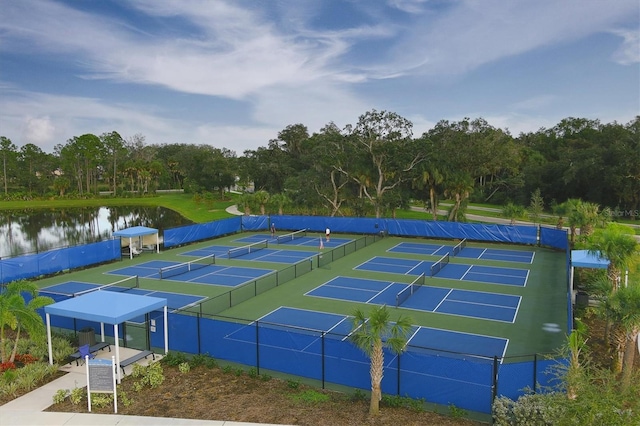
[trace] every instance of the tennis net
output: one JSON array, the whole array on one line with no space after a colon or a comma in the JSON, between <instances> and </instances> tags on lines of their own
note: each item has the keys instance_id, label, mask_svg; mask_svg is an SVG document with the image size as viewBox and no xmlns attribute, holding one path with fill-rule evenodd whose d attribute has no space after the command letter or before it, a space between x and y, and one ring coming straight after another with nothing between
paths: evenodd
<instances>
[{"instance_id":1,"label":"tennis net","mask_svg":"<svg viewBox=\"0 0 640 426\"><path fill-rule=\"evenodd\" d=\"M251 244L240 247L234 248L228 250L228 258L232 258L241 256L252 253L256 251L268 248L268 240L265 239Z\"/></svg>"},{"instance_id":2,"label":"tennis net","mask_svg":"<svg viewBox=\"0 0 640 426\"><path fill-rule=\"evenodd\" d=\"M105 290L109 291L124 292L128 291L134 288L139 288L139 282L138 277L136 274L135 276L131 276L109 284L100 286L94 288L73 293L73 297L78 297L92 292Z\"/></svg>"},{"instance_id":3,"label":"tennis net","mask_svg":"<svg viewBox=\"0 0 640 426\"><path fill-rule=\"evenodd\" d=\"M185 273L203 268L207 266L215 264L215 254L211 254L191 261L165 267L159 269L159 273L160 279L163 279L180 275Z\"/></svg>"},{"instance_id":4,"label":"tennis net","mask_svg":"<svg viewBox=\"0 0 640 426\"><path fill-rule=\"evenodd\" d=\"M456 256L466 247L467 243L467 239L466 238L461 241L461 242L454 246L452 252L454 256Z\"/></svg>"},{"instance_id":5,"label":"tennis net","mask_svg":"<svg viewBox=\"0 0 640 426\"><path fill-rule=\"evenodd\" d=\"M278 244L285 242L293 241L293 240L305 237L307 236L307 232L306 228L301 230L290 233L278 236L276 238Z\"/></svg>"},{"instance_id":6,"label":"tennis net","mask_svg":"<svg viewBox=\"0 0 640 426\"><path fill-rule=\"evenodd\" d=\"M408 299L421 287L425 284L426 280L425 274L423 273L419 276L410 284L404 289L397 293L396 298L396 307L398 307Z\"/></svg>"},{"instance_id":7,"label":"tennis net","mask_svg":"<svg viewBox=\"0 0 640 426\"><path fill-rule=\"evenodd\" d=\"M431 277L432 277L442 270L449 262L450 258L449 252L437 261L431 266Z\"/></svg>"}]
</instances>

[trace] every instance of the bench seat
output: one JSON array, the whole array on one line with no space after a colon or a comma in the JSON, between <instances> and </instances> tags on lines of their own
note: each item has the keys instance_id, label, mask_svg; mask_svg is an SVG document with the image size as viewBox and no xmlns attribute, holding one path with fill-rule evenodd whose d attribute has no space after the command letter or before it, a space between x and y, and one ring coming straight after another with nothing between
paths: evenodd
<instances>
[{"instance_id":1,"label":"bench seat","mask_svg":"<svg viewBox=\"0 0 640 426\"><path fill-rule=\"evenodd\" d=\"M99 342L89 347L89 352L93 354L103 349L108 348L110 353L111 352L111 348L109 343L105 342ZM81 358L82 357L79 351L76 351L76 352L70 355L71 361L76 361L76 365L78 366Z\"/></svg>"},{"instance_id":2,"label":"bench seat","mask_svg":"<svg viewBox=\"0 0 640 426\"><path fill-rule=\"evenodd\" d=\"M155 360L155 355L152 351L148 350L145 350L138 353L122 361L120 361L120 366L122 370L123 374L125 374L125 367L135 363L140 360L144 358L149 358L147 357L151 355L153 360Z\"/></svg>"}]
</instances>

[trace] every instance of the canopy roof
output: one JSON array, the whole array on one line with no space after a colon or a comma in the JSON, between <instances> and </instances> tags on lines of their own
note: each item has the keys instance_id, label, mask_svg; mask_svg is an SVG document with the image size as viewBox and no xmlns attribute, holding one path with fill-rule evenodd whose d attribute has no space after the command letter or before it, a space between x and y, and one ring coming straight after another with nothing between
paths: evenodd
<instances>
[{"instance_id":1,"label":"canopy roof","mask_svg":"<svg viewBox=\"0 0 640 426\"><path fill-rule=\"evenodd\" d=\"M132 238L147 235L158 234L158 229L141 226L135 226L125 229L119 230L113 233L113 236L118 237Z\"/></svg>"},{"instance_id":2,"label":"canopy roof","mask_svg":"<svg viewBox=\"0 0 640 426\"><path fill-rule=\"evenodd\" d=\"M162 310L167 304L167 300L163 298L130 294L121 292L109 291L95 291L84 295L45 306L44 311L48 314L110 324L119 324L155 310Z\"/></svg>"},{"instance_id":3,"label":"canopy roof","mask_svg":"<svg viewBox=\"0 0 640 426\"><path fill-rule=\"evenodd\" d=\"M605 258L598 252L594 253L587 250L571 250L571 266L574 267L592 268L599 269L607 269L610 263L610 261Z\"/></svg>"}]
</instances>

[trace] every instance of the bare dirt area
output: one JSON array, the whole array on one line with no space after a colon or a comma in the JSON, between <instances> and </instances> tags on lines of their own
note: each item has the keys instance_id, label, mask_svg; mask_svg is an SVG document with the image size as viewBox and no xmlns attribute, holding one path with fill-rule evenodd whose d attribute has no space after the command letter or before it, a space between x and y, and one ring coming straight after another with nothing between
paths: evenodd
<instances>
[{"instance_id":1,"label":"bare dirt area","mask_svg":"<svg viewBox=\"0 0 640 426\"><path fill-rule=\"evenodd\" d=\"M199 366L186 373L180 372L177 367L164 366L165 381L156 389L145 388L137 393L133 388L136 378L129 376L124 379L117 391L133 401L127 406L119 401L118 414L145 416L294 425L324 426L329 425L378 425L382 426L413 425L444 425L469 426L482 424L477 422L440 415L433 412L404 407L381 406L380 414L374 417L368 415L369 399L316 389L298 383L274 378L266 379L262 376L251 376L238 370L231 371L217 367L211 368ZM87 412L86 398L82 403L74 405L67 399L62 403L51 406L48 411L67 412ZM92 407L92 412L108 414L113 413L113 404L102 408Z\"/></svg>"}]
</instances>

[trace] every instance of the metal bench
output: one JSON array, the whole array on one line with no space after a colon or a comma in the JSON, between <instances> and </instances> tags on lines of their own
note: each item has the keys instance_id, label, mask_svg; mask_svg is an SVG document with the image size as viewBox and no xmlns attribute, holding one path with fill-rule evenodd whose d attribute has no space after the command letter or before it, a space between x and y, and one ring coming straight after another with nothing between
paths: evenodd
<instances>
[{"instance_id":1,"label":"metal bench","mask_svg":"<svg viewBox=\"0 0 640 426\"><path fill-rule=\"evenodd\" d=\"M150 355L151 355L153 360L155 360L155 355L153 352L149 350L145 350L138 353L122 361L120 361L120 366L122 370L123 374L125 374L125 367L135 363L140 360L144 358L146 359Z\"/></svg>"},{"instance_id":2,"label":"metal bench","mask_svg":"<svg viewBox=\"0 0 640 426\"><path fill-rule=\"evenodd\" d=\"M103 349L108 348L110 353L111 352L111 348L109 343L105 342L99 342L89 347L89 353L93 354ZM79 363L79 362L82 356L79 350L76 352L70 355L71 361L71 362L75 360L78 367Z\"/></svg>"}]
</instances>

